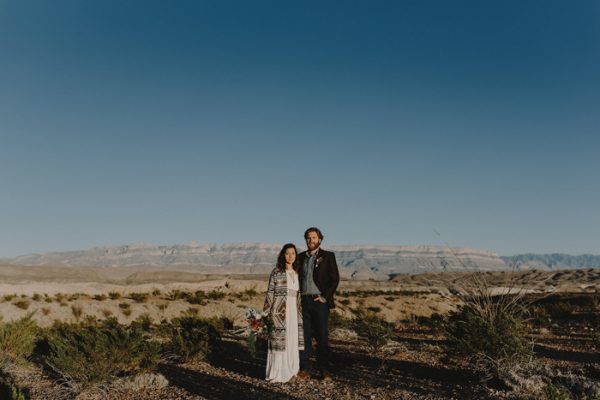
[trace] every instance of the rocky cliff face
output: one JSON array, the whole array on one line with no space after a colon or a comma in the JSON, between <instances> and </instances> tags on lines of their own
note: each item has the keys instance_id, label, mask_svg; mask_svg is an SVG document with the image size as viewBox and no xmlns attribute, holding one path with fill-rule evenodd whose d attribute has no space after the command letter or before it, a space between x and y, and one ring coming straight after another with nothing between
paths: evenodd
<instances>
[{"instance_id":1,"label":"rocky cliff face","mask_svg":"<svg viewBox=\"0 0 600 400\"><path fill-rule=\"evenodd\" d=\"M120 246L98 247L86 250L27 255L8 260L11 264L37 266L49 265L54 266L90 266L99 267L122 266L154 266L170 268L182 268L200 271L231 273L268 273L272 268L281 245L258 243L207 244L200 245L193 242L188 244L165 246L142 243ZM475 268L483 270L500 270L507 269L506 264L493 252L469 248L449 248L441 246L394 246L372 245L353 245L324 247L335 252L342 276L378 279L387 279L390 275L402 273L414 273L449 270L459 270Z\"/></svg>"}]
</instances>

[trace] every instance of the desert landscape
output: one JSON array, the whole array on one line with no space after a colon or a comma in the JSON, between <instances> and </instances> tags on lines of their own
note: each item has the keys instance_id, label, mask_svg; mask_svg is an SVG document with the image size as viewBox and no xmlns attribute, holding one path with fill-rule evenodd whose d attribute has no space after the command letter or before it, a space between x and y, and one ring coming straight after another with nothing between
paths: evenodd
<instances>
[{"instance_id":1,"label":"desert landscape","mask_svg":"<svg viewBox=\"0 0 600 400\"><path fill-rule=\"evenodd\" d=\"M0 376L2 384L1 398L30 399L232 399L324 399L599 399L600 359L600 271L595 269L500 271L444 271L419 274L395 274L388 280L342 279L336 297L337 307L330 319L331 343L336 369L334 381L315 379L272 385L264 381L266 349L262 339L255 355L247 349L245 312L250 308L262 309L268 276L264 274L211 274L154 267L90 267L1 265L0 270L0 313L2 317L4 352L11 330L6 327L27 320L36 330L35 345L24 359L4 356ZM172 321L210 321L216 322L217 339L208 341L208 347L192 356L176 356L161 349L151 368L133 368L104 380L70 376L51 364L46 347L53 332L70 327L105 327L112 323L139 335L145 341L165 342L164 330L173 329ZM526 309L517 331L508 333L521 337L531 349L525 354L509 354L496 358L502 365L479 365L480 355L461 351L452 323L475 295L488 294L493 304L503 305L503 299L513 298ZM488 332L491 338L480 338L486 345L514 339L492 337L500 332ZM520 362L509 362L514 355Z\"/></svg>"}]
</instances>

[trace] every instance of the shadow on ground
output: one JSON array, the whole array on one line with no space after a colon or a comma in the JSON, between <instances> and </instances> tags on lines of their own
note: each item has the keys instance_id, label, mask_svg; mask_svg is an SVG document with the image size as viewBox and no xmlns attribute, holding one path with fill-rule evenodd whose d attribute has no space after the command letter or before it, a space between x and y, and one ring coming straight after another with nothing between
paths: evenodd
<instances>
[{"instance_id":1,"label":"shadow on ground","mask_svg":"<svg viewBox=\"0 0 600 400\"><path fill-rule=\"evenodd\" d=\"M299 400L286 394L279 393L231 378L214 376L201 372L174 365L162 364L159 367L159 371L168 379L171 384L184 389L193 394L198 395L208 400L219 400L240 399L257 400L261 399L268 400L281 400L286 399Z\"/></svg>"}]
</instances>

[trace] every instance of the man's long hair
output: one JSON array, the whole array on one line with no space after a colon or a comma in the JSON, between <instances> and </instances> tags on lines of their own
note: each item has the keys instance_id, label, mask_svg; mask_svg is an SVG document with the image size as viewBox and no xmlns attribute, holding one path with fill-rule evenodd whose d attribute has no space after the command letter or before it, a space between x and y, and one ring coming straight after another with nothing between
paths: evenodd
<instances>
[{"instance_id":1,"label":"man's long hair","mask_svg":"<svg viewBox=\"0 0 600 400\"><path fill-rule=\"evenodd\" d=\"M299 265L298 254L296 246L292 243L288 243L284 245L279 253L277 260L277 268L281 271L285 271L286 267L286 263L285 256L286 250L293 247L295 254L296 252L296 256L295 260L292 265L292 268L298 273L299 269Z\"/></svg>"}]
</instances>

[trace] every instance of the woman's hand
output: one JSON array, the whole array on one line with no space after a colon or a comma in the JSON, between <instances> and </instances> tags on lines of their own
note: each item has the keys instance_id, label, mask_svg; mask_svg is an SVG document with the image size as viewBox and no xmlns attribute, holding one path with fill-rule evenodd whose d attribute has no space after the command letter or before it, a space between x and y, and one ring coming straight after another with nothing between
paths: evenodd
<instances>
[{"instance_id":1,"label":"woman's hand","mask_svg":"<svg viewBox=\"0 0 600 400\"><path fill-rule=\"evenodd\" d=\"M320 296L315 297L314 300L315 301L317 301L324 304L328 301L323 297L319 295Z\"/></svg>"}]
</instances>

